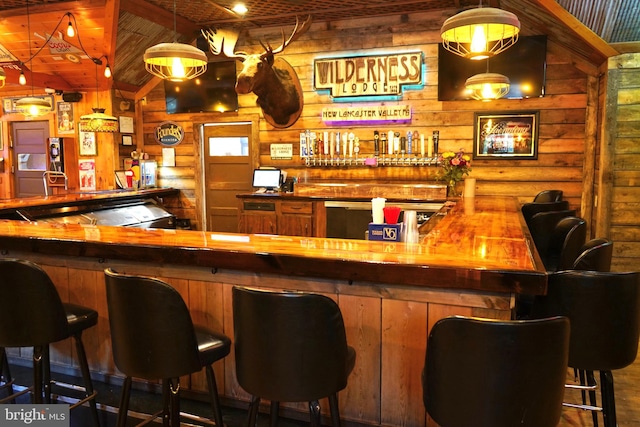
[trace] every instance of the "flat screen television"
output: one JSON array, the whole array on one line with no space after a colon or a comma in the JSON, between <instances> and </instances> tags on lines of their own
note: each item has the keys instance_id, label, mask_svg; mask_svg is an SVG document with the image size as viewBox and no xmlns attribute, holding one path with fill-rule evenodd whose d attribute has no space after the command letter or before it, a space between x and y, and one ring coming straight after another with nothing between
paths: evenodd
<instances>
[{"instance_id":1,"label":"flat screen television","mask_svg":"<svg viewBox=\"0 0 640 427\"><path fill-rule=\"evenodd\" d=\"M503 98L515 98L544 97L546 72L546 54L547 36L521 36L515 45L494 57L488 60L489 72L503 74L510 79L511 84L509 93ZM468 78L474 75L487 72L487 60L474 61L459 56L447 51L440 43L438 61L438 100L444 101L472 99L466 92L465 83Z\"/></svg>"},{"instance_id":2,"label":"flat screen television","mask_svg":"<svg viewBox=\"0 0 640 427\"><path fill-rule=\"evenodd\" d=\"M254 169L253 174L252 186L255 188L264 189L267 191L275 191L280 187L281 183L281 169Z\"/></svg>"},{"instance_id":3,"label":"flat screen television","mask_svg":"<svg viewBox=\"0 0 640 427\"><path fill-rule=\"evenodd\" d=\"M196 78L179 82L165 81L165 90L166 110L167 114L182 113L215 112L238 111L238 99L235 91L236 75L236 61L218 61L208 63L207 70L204 74Z\"/></svg>"}]
</instances>

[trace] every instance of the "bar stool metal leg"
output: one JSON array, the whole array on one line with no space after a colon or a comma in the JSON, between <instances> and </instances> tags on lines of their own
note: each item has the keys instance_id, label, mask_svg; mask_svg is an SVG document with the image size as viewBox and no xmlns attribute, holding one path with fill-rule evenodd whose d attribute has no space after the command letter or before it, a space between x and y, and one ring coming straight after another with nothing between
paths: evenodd
<instances>
[{"instance_id":1,"label":"bar stool metal leg","mask_svg":"<svg viewBox=\"0 0 640 427\"><path fill-rule=\"evenodd\" d=\"M615 402L614 389L613 376L611 371L600 371L601 387L602 393L604 425L606 427L617 427L616 413Z\"/></svg>"}]
</instances>

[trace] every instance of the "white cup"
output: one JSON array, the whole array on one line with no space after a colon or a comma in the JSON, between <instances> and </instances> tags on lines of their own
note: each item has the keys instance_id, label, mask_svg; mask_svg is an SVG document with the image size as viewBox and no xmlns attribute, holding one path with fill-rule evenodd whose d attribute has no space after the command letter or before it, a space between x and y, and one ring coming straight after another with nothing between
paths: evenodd
<instances>
[{"instance_id":1,"label":"white cup","mask_svg":"<svg viewBox=\"0 0 640 427\"><path fill-rule=\"evenodd\" d=\"M464 188L463 197L473 198L475 195L476 179L474 178L466 178L464 181Z\"/></svg>"},{"instance_id":2,"label":"white cup","mask_svg":"<svg viewBox=\"0 0 640 427\"><path fill-rule=\"evenodd\" d=\"M372 218L374 224L384 224L384 210L386 199L384 198L374 198L371 200L372 206Z\"/></svg>"}]
</instances>

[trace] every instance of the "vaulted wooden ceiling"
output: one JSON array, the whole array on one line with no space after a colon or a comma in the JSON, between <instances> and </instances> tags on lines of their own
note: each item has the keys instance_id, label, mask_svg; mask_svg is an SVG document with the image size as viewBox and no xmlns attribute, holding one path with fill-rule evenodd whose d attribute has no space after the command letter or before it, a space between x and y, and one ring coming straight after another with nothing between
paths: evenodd
<instances>
[{"instance_id":1,"label":"vaulted wooden ceiling","mask_svg":"<svg viewBox=\"0 0 640 427\"><path fill-rule=\"evenodd\" d=\"M463 9L477 7L481 4L511 10L519 16L525 35L547 34L551 41L565 46L585 61L595 67L622 51L640 51L640 3L636 0L505 0L422 0L322 0L245 0L249 11L243 18L231 10L237 0L75 0L5 0L0 3L0 64L7 72L7 85L0 92L21 89L18 85L19 67L33 71L33 84L41 92L44 87L67 91L90 91L96 87L107 88L113 84L102 75L106 62L112 66L117 88L134 93L149 83L152 78L144 69L142 55L147 48L161 42L193 42L202 28L234 27L238 29L293 25L296 16L312 15L314 22L331 22L336 20L442 10L443 20ZM70 39L65 32L70 19L78 34ZM25 71L29 87L32 73Z\"/></svg>"}]
</instances>

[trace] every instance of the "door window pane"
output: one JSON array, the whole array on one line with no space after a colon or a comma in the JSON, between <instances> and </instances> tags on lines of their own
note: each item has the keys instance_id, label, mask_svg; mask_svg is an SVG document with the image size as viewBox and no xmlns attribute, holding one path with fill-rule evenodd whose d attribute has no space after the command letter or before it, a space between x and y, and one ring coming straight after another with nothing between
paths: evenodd
<instances>
[{"instance_id":1,"label":"door window pane","mask_svg":"<svg viewBox=\"0 0 640 427\"><path fill-rule=\"evenodd\" d=\"M209 137L209 156L248 156L248 136L243 136L241 137Z\"/></svg>"},{"instance_id":2,"label":"door window pane","mask_svg":"<svg viewBox=\"0 0 640 427\"><path fill-rule=\"evenodd\" d=\"M45 171L47 168L47 158L46 154L22 153L24 154L18 154L18 170L23 171Z\"/></svg>"}]
</instances>

